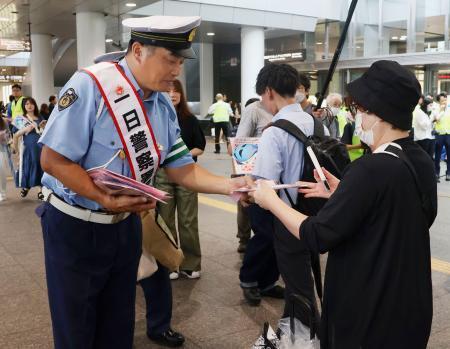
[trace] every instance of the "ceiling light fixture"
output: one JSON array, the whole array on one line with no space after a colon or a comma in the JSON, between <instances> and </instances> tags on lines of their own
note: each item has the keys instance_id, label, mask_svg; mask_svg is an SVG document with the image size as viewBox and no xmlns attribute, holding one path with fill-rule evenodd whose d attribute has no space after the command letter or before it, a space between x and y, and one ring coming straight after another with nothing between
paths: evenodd
<instances>
[{"instance_id":1,"label":"ceiling light fixture","mask_svg":"<svg viewBox=\"0 0 450 349\"><path fill-rule=\"evenodd\" d=\"M0 17L0 22L7 22L11 21L9 18L5 17Z\"/></svg>"},{"instance_id":2,"label":"ceiling light fixture","mask_svg":"<svg viewBox=\"0 0 450 349\"><path fill-rule=\"evenodd\" d=\"M394 36L393 35L392 40L398 40L399 39L398 36Z\"/></svg>"},{"instance_id":3,"label":"ceiling light fixture","mask_svg":"<svg viewBox=\"0 0 450 349\"><path fill-rule=\"evenodd\" d=\"M216 34L213 32L209 32L208 31L207 36L213 36Z\"/></svg>"},{"instance_id":4,"label":"ceiling light fixture","mask_svg":"<svg viewBox=\"0 0 450 349\"><path fill-rule=\"evenodd\" d=\"M128 7L136 7L137 6L136 3L126 3L125 6Z\"/></svg>"},{"instance_id":5,"label":"ceiling light fixture","mask_svg":"<svg viewBox=\"0 0 450 349\"><path fill-rule=\"evenodd\" d=\"M107 43L109 43L114 42L112 41L114 40L109 38L104 41Z\"/></svg>"},{"instance_id":6,"label":"ceiling light fixture","mask_svg":"<svg viewBox=\"0 0 450 349\"><path fill-rule=\"evenodd\" d=\"M318 45L322 45L324 43L320 42L315 43Z\"/></svg>"}]
</instances>

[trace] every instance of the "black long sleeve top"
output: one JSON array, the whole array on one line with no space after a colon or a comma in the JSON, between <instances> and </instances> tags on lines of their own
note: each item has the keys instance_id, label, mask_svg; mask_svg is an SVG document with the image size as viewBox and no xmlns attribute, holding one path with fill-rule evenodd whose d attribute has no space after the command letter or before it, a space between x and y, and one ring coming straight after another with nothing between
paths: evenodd
<instances>
[{"instance_id":1,"label":"black long sleeve top","mask_svg":"<svg viewBox=\"0 0 450 349\"><path fill-rule=\"evenodd\" d=\"M336 191L317 216L306 219L300 227L300 236L312 251L329 252L325 277L324 298L321 331L321 347L329 349L392 348L425 349L429 337L432 317L432 292L429 229L437 214L437 190L433 165L427 154L410 139L404 138L397 141L415 168L423 190L431 199L423 210L421 199L413 178L403 160L384 154L373 154L360 158L349 165Z\"/></svg>"}]
</instances>

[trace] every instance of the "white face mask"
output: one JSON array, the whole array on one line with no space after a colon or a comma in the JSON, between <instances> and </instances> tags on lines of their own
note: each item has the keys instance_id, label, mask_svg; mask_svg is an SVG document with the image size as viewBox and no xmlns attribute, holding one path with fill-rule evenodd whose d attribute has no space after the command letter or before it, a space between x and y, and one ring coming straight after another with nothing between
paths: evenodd
<instances>
[{"instance_id":1,"label":"white face mask","mask_svg":"<svg viewBox=\"0 0 450 349\"><path fill-rule=\"evenodd\" d=\"M306 97L305 94L297 91L295 95L295 102L300 104L301 103L305 100Z\"/></svg>"},{"instance_id":2,"label":"white face mask","mask_svg":"<svg viewBox=\"0 0 450 349\"><path fill-rule=\"evenodd\" d=\"M337 116L340 110L340 108L338 107L330 107L330 109L334 116Z\"/></svg>"},{"instance_id":3,"label":"white face mask","mask_svg":"<svg viewBox=\"0 0 450 349\"><path fill-rule=\"evenodd\" d=\"M374 138L373 129L375 125L379 122L379 120L374 123L371 127L370 130L363 130L362 125L362 113L358 111L355 117L355 134L359 137L362 142L369 146L375 145L374 144Z\"/></svg>"}]
</instances>

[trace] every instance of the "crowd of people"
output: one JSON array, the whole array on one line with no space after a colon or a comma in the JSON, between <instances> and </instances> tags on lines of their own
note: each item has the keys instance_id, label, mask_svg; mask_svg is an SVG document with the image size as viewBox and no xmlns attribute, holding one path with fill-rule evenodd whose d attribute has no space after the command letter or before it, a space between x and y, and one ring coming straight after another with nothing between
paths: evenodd
<instances>
[{"instance_id":1,"label":"crowd of people","mask_svg":"<svg viewBox=\"0 0 450 349\"><path fill-rule=\"evenodd\" d=\"M161 216L185 258L175 270L156 259L153 272L139 280L146 300L147 335L153 342L170 347L183 346L184 336L172 329L172 279L200 279L202 263L198 223L198 192L228 195L245 188L237 204L238 252L244 254L239 279L245 301L252 306L258 306L264 296L284 300L282 319L292 314L294 295L303 296L311 311L295 307L294 318L316 331L323 348L425 348L430 334L432 311L429 229L437 213L436 183L439 179L443 147L447 155L446 181L450 181L450 113L445 92L438 95L435 102L430 96L423 96L415 75L394 61L378 61L360 78L348 84L348 96L330 92L323 105L316 106L308 76L285 64L267 64L259 73L255 82L257 97L246 102L242 112L239 103L228 103L224 94L218 93L208 111L215 128L215 153L220 153L221 132L227 142L233 127L237 138L259 137L257 161L250 177L236 172L232 179L211 174L197 163L207 144L199 122L189 109L181 82L176 79L184 60L195 57L190 44L201 19L172 17L170 26L158 28L164 21L154 16L136 22L130 18L131 38L127 51L97 60L114 64L98 64L76 73L61 91L59 101L53 96L39 108L34 98L22 96L20 85L12 85L12 96L0 121L0 201L6 197L6 176L11 168L23 198L32 187L43 187L37 197L45 202L36 211L42 221L49 300L55 348L132 348L136 276L142 250L142 233L146 234L138 214L155 210ZM151 184L171 195L166 204L147 197L109 194L95 185L86 170L100 167ZM342 168L312 168L307 146L344 149ZM323 291L319 254L328 252ZM273 183L297 184L276 193ZM73 133L71 116L76 115L80 129ZM18 166L12 170L12 152L18 155ZM402 98L395 98L389 93L393 88Z\"/></svg>"}]
</instances>

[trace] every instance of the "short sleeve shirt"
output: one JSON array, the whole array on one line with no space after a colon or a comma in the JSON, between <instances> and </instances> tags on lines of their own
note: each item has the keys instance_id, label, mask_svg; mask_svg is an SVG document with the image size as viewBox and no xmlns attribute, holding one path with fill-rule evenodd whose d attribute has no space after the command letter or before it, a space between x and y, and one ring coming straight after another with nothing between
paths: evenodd
<instances>
[{"instance_id":1,"label":"short sleeve shirt","mask_svg":"<svg viewBox=\"0 0 450 349\"><path fill-rule=\"evenodd\" d=\"M86 170L106 164L123 148L120 138L108 110L101 101L101 94L92 78L85 71L76 72L62 90L60 98L71 88L76 97L69 106L58 105L53 111L39 142L79 165ZM152 127L161 154L160 163L161 167L179 167L193 163L192 158L182 139L175 111L167 93L153 92L143 103ZM43 184L68 203L93 210L98 210L102 208L99 204L83 197L64 187L62 183L45 172L42 180ZM117 157L106 167L112 171L130 177L132 176L127 160ZM142 99L143 92L134 78L124 58L118 63Z\"/></svg>"},{"instance_id":2,"label":"short sleeve shirt","mask_svg":"<svg viewBox=\"0 0 450 349\"><path fill-rule=\"evenodd\" d=\"M278 127L269 127L264 131L260 140L255 167L252 173L254 177L277 181L281 179L283 183L294 183L300 179L303 169L303 144L294 137ZM314 123L312 117L301 109L300 104L292 104L284 107L272 118L273 122L280 119L284 119L294 123L307 137L313 133ZM297 198L297 193L296 189L288 189L289 193L294 203ZM290 203L284 191L280 191L280 196L286 203Z\"/></svg>"}]
</instances>

